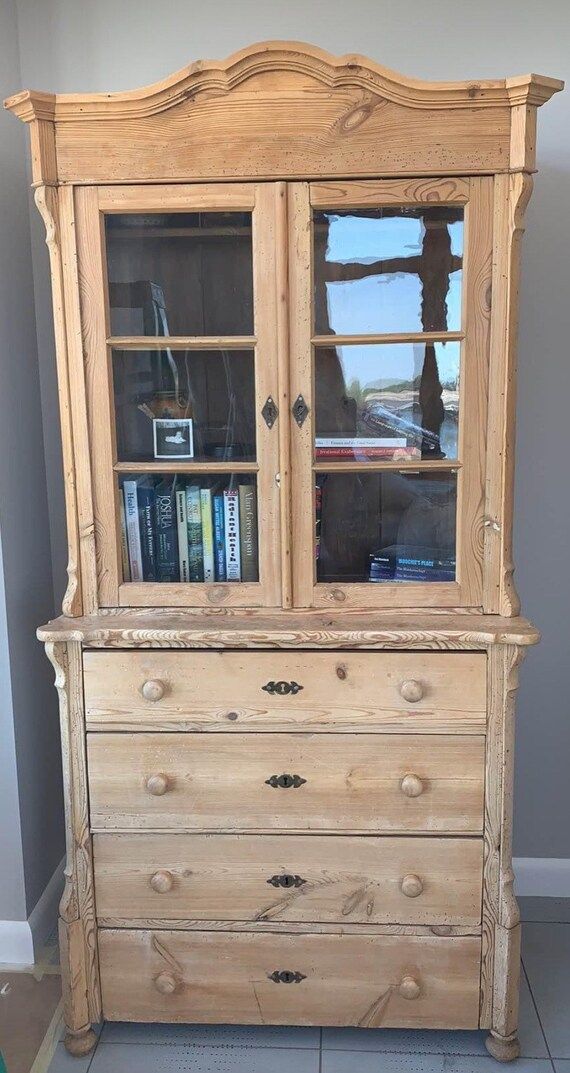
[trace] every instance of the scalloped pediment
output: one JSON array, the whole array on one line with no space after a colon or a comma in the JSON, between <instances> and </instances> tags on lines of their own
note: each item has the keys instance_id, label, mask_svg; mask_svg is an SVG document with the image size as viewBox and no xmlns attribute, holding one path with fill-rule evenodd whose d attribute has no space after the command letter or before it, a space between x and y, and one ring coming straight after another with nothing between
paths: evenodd
<instances>
[{"instance_id":1,"label":"scalloped pediment","mask_svg":"<svg viewBox=\"0 0 570 1073\"><path fill-rule=\"evenodd\" d=\"M225 178L276 178L350 175L361 176L408 174L413 154L415 172L430 174L508 170L512 113L518 106L540 105L563 85L556 80L532 75L503 80L454 83L426 82L407 78L356 54L337 58L320 49L294 42L269 42L251 46L222 61L200 61L149 87L122 93L54 95L27 91L10 98L5 105L26 122L54 123L57 133L57 176L60 181L120 181Z\"/></svg>"}]
</instances>

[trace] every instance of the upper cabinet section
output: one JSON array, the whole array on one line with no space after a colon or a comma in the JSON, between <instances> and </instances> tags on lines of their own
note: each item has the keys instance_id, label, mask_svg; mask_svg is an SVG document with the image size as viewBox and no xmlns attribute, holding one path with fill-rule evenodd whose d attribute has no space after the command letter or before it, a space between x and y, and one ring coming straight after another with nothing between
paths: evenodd
<instances>
[{"instance_id":1,"label":"upper cabinet section","mask_svg":"<svg viewBox=\"0 0 570 1073\"><path fill-rule=\"evenodd\" d=\"M564 85L559 80L533 75L500 80L455 83L427 82L407 78L356 54L338 58L320 49L294 42L269 42L252 46L222 61L200 61L147 88L124 93L57 95L27 91L10 98L5 105L32 126L33 180L37 183L93 183L227 179L272 179L485 174L534 168L536 108Z\"/></svg>"}]
</instances>

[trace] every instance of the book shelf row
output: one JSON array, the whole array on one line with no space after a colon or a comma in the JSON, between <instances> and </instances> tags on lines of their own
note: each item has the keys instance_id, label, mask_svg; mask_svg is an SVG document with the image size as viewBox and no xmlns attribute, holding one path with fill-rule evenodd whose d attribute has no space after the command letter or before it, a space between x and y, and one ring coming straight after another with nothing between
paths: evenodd
<instances>
[{"instance_id":1,"label":"book shelf row","mask_svg":"<svg viewBox=\"0 0 570 1073\"><path fill-rule=\"evenodd\" d=\"M187 481L178 474L167 474L155 477L126 475L120 483L121 550L124 581L170 583L255 582L259 580L258 565L257 485L253 476L240 480L234 473Z\"/></svg>"}]
</instances>

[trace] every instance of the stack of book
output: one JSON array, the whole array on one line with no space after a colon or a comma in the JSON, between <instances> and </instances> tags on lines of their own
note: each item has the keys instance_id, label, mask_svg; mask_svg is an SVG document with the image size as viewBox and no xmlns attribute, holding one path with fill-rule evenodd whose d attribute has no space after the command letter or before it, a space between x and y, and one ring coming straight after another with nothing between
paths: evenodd
<instances>
[{"instance_id":1,"label":"stack of book","mask_svg":"<svg viewBox=\"0 0 570 1073\"><path fill-rule=\"evenodd\" d=\"M440 550L423 547L409 547L402 545L393 545L372 554L370 558L370 581L375 582L389 581L438 582L455 581L456 571L456 560L453 554Z\"/></svg>"},{"instance_id":2,"label":"stack of book","mask_svg":"<svg viewBox=\"0 0 570 1073\"><path fill-rule=\"evenodd\" d=\"M121 504L121 526L123 577L125 581L166 582L249 582L258 580L257 490L255 484L245 483L229 488L185 482L176 477L155 480L149 477L123 481Z\"/></svg>"},{"instance_id":3,"label":"stack of book","mask_svg":"<svg viewBox=\"0 0 570 1073\"><path fill-rule=\"evenodd\" d=\"M342 461L356 460L361 461L407 461L421 459L421 449L416 445L410 445L405 437L315 437L315 458L319 460Z\"/></svg>"}]
</instances>

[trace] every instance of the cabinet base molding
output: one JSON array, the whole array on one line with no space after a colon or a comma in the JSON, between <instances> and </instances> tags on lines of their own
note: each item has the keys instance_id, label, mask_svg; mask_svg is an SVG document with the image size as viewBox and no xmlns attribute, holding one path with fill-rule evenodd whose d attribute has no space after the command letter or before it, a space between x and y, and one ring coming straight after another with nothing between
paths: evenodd
<instances>
[{"instance_id":1,"label":"cabinet base molding","mask_svg":"<svg viewBox=\"0 0 570 1073\"><path fill-rule=\"evenodd\" d=\"M498 1061L506 1063L513 1061L520 1057L521 1050L519 1040L516 1032L509 1036L505 1037L493 1031L492 1030L486 1038L485 1043L486 1048L490 1055Z\"/></svg>"}]
</instances>

